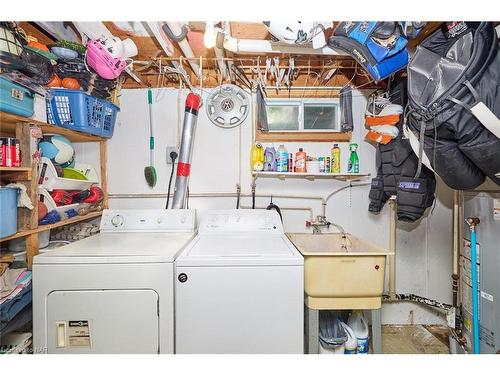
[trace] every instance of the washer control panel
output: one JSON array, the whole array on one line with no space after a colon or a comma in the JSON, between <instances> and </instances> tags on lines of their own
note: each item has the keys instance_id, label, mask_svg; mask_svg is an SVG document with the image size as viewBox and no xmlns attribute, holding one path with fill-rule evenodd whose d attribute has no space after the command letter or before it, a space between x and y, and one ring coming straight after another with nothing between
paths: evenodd
<instances>
[{"instance_id":1,"label":"washer control panel","mask_svg":"<svg viewBox=\"0 0 500 375\"><path fill-rule=\"evenodd\" d=\"M279 234L284 233L283 227L278 213L273 210L267 210L257 209L253 210L247 209L239 210L211 210L202 215L199 228L199 233L222 232L266 232Z\"/></svg>"},{"instance_id":2,"label":"washer control panel","mask_svg":"<svg viewBox=\"0 0 500 375\"><path fill-rule=\"evenodd\" d=\"M102 232L192 232L196 229L195 224L196 215L194 210L160 209L137 210L133 209L108 209L103 211L100 227Z\"/></svg>"}]
</instances>

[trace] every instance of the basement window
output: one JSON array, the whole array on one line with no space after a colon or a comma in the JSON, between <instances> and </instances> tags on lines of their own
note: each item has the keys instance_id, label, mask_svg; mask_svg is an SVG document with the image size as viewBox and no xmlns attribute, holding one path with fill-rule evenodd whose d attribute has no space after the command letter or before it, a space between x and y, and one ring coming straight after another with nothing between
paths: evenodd
<instances>
[{"instance_id":1,"label":"basement window","mask_svg":"<svg viewBox=\"0 0 500 375\"><path fill-rule=\"evenodd\" d=\"M339 99L327 100L291 99L286 101L278 100L268 100L266 103L266 108L269 132L340 132Z\"/></svg>"},{"instance_id":2,"label":"basement window","mask_svg":"<svg viewBox=\"0 0 500 375\"><path fill-rule=\"evenodd\" d=\"M351 132L342 132L340 122L340 107L338 98L267 98L265 106L267 115L268 131L256 129L256 140L262 142L276 142L280 141L287 142L302 141L311 142L350 141L351 137Z\"/></svg>"}]
</instances>

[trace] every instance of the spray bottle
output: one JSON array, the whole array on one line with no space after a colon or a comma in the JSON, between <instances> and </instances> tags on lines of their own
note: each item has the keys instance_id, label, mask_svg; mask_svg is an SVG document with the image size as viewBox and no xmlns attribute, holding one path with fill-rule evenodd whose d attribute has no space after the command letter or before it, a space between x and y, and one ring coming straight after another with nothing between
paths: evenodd
<instances>
[{"instance_id":1,"label":"spray bottle","mask_svg":"<svg viewBox=\"0 0 500 375\"><path fill-rule=\"evenodd\" d=\"M356 143L352 143L349 145L350 155L348 163L348 173L359 173L359 158L357 152L358 145Z\"/></svg>"}]
</instances>

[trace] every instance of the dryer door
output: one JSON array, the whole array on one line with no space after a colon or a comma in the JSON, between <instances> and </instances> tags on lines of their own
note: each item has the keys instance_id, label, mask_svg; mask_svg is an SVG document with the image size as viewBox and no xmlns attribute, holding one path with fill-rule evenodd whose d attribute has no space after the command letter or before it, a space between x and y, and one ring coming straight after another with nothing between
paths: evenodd
<instances>
[{"instance_id":1,"label":"dryer door","mask_svg":"<svg viewBox=\"0 0 500 375\"><path fill-rule=\"evenodd\" d=\"M62 354L67 353L159 353L159 329L158 294L153 290L81 290L79 291L55 291L49 294L47 301L47 307L48 353Z\"/></svg>"}]
</instances>

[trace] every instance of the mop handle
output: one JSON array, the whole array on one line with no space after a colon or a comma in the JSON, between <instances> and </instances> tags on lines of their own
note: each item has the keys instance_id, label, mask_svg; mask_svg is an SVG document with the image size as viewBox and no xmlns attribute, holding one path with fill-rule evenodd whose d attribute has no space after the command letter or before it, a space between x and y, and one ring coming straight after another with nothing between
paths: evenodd
<instances>
[{"instance_id":1,"label":"mop handle","mask_svg":"<svg viewBox=\"0 0 500 375\"><path fill-rule=\"evenodd\" d=\"M148 88L148 100L149 120L149 124L150 136L149 140L150 158L150 164L153 165L154 163L153 156L154 158L154 146L153 125L153 120L152 107L153 97L151 88Z\"/></svg>"},{"instance_id":2,"label":"mop handle","mask_svg":"<svg viewBox=\"0 0 500 375\"><path fill-rule=\"evenodd\" d=\"M469 218L466 220L469 225L470 229L471 249L471 267L472 289L472 304L473 326L473 350L474 354L480 354L479 322L479 318L478 285L477 262L477 248L476 225L480 222L478 218Z\"/></svg>"}]
</instances>

